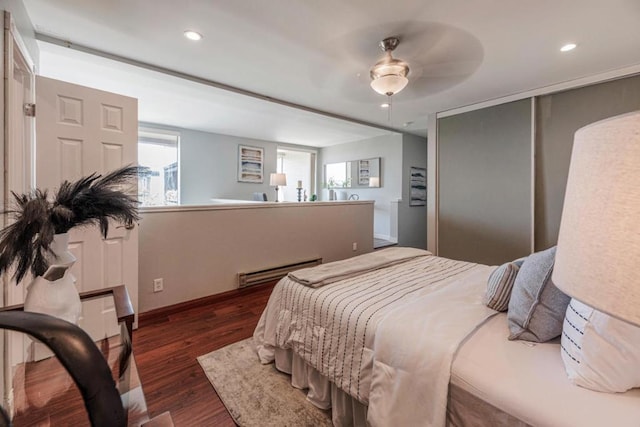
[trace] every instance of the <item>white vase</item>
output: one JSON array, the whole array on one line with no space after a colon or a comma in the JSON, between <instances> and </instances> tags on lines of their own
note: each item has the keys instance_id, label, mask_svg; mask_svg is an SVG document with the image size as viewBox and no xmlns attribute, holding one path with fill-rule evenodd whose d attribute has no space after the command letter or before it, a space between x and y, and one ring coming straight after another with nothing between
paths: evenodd
<instances>
[{"instance_id":1,"label":"white vase","mask_svg":"<svg viewBox=\"0 0 640 427\"><path fill-rule=\"evenodd\" d=\"M68 251L68 245L69 237L68 233L55 235L50 247L52 252L47 258L50 266L44 274L35 278L28 286L27 295L24 306L25 311L44 313L57 317L77 325L81 312L81 303L75 283L75 278L70 271L71 266L75 263L76 259L74 255Z\"/></svg>"}]
</instances>

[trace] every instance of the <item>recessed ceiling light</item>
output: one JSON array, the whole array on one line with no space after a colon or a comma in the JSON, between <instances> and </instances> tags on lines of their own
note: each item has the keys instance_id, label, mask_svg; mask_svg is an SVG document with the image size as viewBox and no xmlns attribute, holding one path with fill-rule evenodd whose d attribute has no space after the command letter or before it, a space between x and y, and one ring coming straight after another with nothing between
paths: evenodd
<instances>
[{"instance_id":1,"label":"recessed ceiling light","mask_svg":"<svg viewBox=\"0 0 640 427\"><path fill-rule=\"evenodd\" d=\"M389 108L390 106L390 104L388 103L383 103L379 106L382 108Z\"/></svg>"},{"instance_id":2,"label":"recessed ceiling light","mask_svg":"<svg viewBox=\"0 0 640 427\"><path fill-rule=\"evenodd\" d=\"M560 51L563 52L567 52L572 50L576 48L578 46L574 43L568 43L561 47Z\"/></svg>"},{"instance_id":3,"label":"recessed ceiling light","mask_svg":"<svg viewBox=\"0 0 640 427\"><path fill-rule=\"evenodd\" d=\"M184 30L184 36L189 39L192 40L196 41L201 40L203 36L199 33L195 31L190 30L186 30L185 32Z\"/></svg>"}]
</instances>

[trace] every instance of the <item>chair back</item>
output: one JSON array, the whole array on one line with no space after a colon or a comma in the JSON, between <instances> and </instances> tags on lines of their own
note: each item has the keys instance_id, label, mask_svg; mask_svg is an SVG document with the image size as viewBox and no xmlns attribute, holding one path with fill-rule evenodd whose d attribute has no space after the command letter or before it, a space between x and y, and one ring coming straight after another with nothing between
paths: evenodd
<instances>
[{"instance_id":1,"label":"chair back","mask_svg":"<svg viewBox=\"0 0 640 427\"><path fill-rule=\"evenodd\" d=\"M267 197L266 193L262 192L254 192L253 195L253 201L262 201L266 202L267 201Z\"/></svg>"}]
</instances>

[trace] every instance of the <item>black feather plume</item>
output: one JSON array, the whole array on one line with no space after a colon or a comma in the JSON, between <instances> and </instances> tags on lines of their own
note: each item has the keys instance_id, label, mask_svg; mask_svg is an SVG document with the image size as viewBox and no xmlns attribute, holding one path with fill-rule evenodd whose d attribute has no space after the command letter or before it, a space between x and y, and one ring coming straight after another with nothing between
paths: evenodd
<instances>
[{"instance_id":1,"label":"black feather plume","mask_svg":"<svg viewBox=\"0 0 640 427\"><path fill-rule=\"evenodd\" d=\"M45 238L47 230L49 204L46 191L35 190L31 195L18 195L12 192L15 202L15 209L7 211L15 221L10 225L0 231L0 274L16 263L15 279L19 282L30 268L36 274L43 274L46 269L42 264L52 239Z\"/></svg>"},{"instance_id":2,"label":"black feather plume","mask_svg":"<svg viewBox=\"0 0 640 427\"><path fill-rule=\"evenodd\" d=\"M65 233L74 227L88 225L99 225L102 236L106 238L109 226L109 219L126 224L131 224L139 220L138 211L138 202L136 198L128 194L121 188L132 180L137 178L140 168L136 166L129 166L114 171L104 176L94 174L83 178L73 183L63 182L54 199L52 213L52 222L56 233Z\"/></svg>"},{"instance_id":3,"label":"black feather plume","mask_svg":"<svg viewBox=\"0 0 640 427\"><path fill-rule=\"evenodd\" d=\"M15 208L6 211L15 221L0 232L0 275L15 265L14 279L19 283L29 270L36 276L44 274L49 265L46 257L55 234L68 232L71 228L89 225L97 225L103 237L107 237L110 219L128 226L139 220L137 199L122 188L134 182L142 168L135 166L128 166L103 175L93 174L74 182L64 181L55 195L52 201L48 201L48 192L37 189L33 193L20 195L13 193Z\"/></svg>"}]
</instances>

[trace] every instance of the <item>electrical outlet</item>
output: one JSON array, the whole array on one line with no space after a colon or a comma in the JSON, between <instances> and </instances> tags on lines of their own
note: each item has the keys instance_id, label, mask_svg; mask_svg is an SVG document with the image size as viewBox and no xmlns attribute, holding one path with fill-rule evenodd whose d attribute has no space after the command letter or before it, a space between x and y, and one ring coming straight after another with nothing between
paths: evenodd
<instances>
[{"instance_id":1,"label":"electrical outlet","mask_svg":"<svg viewBox=\"0 0 640 427\"><path fill-rule=\"evenodd\" d=\"M163 278L158 278L153 280L153 292L159 292L163 291Z\"/></svg>"},{"instance_id":2,"label":"electrical outlet","mask_svg":"<svg viewBox=\"0 0 640 427\"><path fill-rule=\"evenodd\" d=\"M352 247L353 251L356 251L358 249L358 245L357 242L353 242Z\"/></svg>"}]
</instances>

